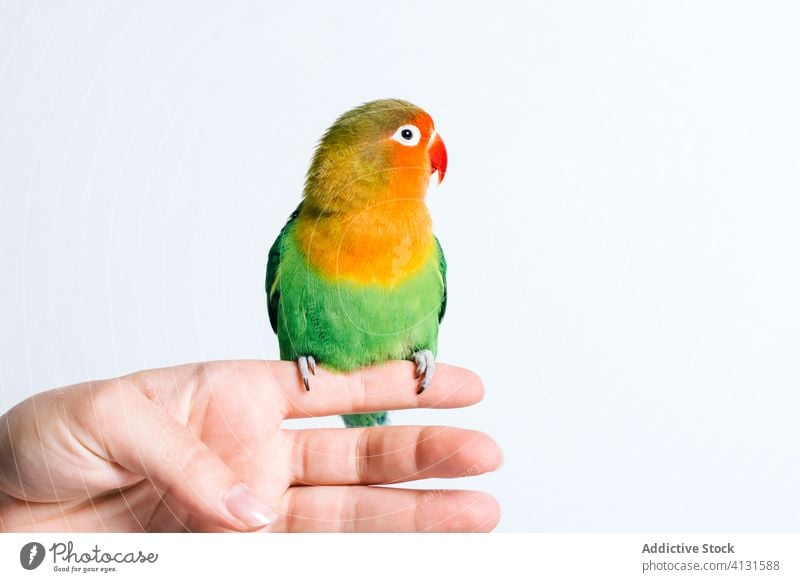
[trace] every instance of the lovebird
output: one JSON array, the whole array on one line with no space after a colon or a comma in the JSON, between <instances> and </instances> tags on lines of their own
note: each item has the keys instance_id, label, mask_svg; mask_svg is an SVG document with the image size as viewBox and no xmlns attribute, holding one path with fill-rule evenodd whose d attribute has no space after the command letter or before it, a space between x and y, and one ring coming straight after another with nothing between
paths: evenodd
<instances>
[{"instance_id":1,"label":"lovebird","mask_svg":"<svg viewBox=\"0 0 800 582\"><path fill-rule=\"evenodd\" d=\"M437 171L440 184L447 169L447 150L428 112L400 98L370 101L343 113L322 136L307 171L302 200L271 247L267 260L266 287L269 320L279 340L281 360L296 361L306 390L310 390L311 378L319 364L333 371L347 372L392 360L405 359L415 361L419 395L430 385L435 369L439 326L447 304L446 263L440 243L433 233L431 216L424 202L431 175ZM380 411L342 416L346 427L388 424L388 412Z\"/></svg>"}]
</instances>

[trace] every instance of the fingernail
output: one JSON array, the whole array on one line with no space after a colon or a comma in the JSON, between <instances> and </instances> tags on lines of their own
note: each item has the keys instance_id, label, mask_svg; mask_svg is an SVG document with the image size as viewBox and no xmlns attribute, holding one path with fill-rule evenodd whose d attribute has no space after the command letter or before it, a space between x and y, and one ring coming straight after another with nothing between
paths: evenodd
<instances>
[{"instance_id":1,"label":"fingernail","mask_svg":"<svg viewBox=\"0 0 800 582\"><path fill-rule=\"evenodd\" d=\"M239 483L231 488L225 496L224 502L227 509L236 519L242 522L249 527L263 527L277 520L279 516L276 511L256 498L248 487L244 483Z\"/></svg>"}]
</instances>

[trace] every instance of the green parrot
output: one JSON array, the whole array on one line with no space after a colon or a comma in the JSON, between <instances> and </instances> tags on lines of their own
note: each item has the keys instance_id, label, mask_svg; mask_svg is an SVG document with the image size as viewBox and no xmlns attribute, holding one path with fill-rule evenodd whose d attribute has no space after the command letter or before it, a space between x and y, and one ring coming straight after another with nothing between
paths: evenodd
<instances>
[{"instance_id":1,"label":"green parrot","mask_svg":"<svg viewBox=\"0 0 800 582\"><path fill-rule=\"evenodd\" d=\"M384 99L365 103L341 115L322 137L308 170L302 200L269 250L266 278L267 305L271 326L278 336L281 359L295 361L307 391L318 364L334 371L346 372L391 360L406 359L415 361L420 393L429 386L434 375L439 325L445 312L447 297L445 259L424 200L431 174L437 171L440 184L447 168L447 151L427 112L403 99ZM387 424L387 412L377 411L373 413L342 415L346 426L370 426Z\"/></svg>"}]
</instances>

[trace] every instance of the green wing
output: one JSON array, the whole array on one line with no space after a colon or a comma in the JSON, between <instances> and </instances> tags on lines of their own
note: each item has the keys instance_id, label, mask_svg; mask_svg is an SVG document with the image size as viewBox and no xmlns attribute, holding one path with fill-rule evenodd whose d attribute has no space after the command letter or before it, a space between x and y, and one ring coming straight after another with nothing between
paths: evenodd
<instances>
[{"instance_id":1,"label":"green wing","mask_svg":"<svg viewBox=\"0 0 800 582\"><path fill-rule=\"evenodd\" d=\"M447 266L444 254L439 240L434 236L439 255L439 270L442 282L442 298L439 313L439 322L441 322L445 314L447 303L447 277L446 279Z\"/></svg>"},{"instance_id":2,"label":"green wing","mask_svg":"<svg viewBox=\"0 0 800 582\"><path fill-rule=\"evenodd\" d=\"M277 334L278 320L278 313L280 297L280 263L282 251L282 241L284 236L292 222L296 219L300 211L302 203L291 215L270 249L268 257L265 287L267 295L267 303L269 318L273 331Z\"/></svg>"}]
</instances>

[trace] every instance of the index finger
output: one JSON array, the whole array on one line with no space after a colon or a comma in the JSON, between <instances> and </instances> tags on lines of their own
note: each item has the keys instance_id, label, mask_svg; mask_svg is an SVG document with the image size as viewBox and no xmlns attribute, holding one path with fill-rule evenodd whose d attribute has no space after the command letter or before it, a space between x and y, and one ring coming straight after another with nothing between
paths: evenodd
<instances>
[{"instance_id":1,"label":"index finger","mask_svg":"<svg viewBox=\"0 0 800 582\"><path fill-rule=\"evenodd\" d=\"M453 408L469 406L482 400L484 389L480 379L473 371L450 365L437 363L436 372L430 387L421 395L417 394L419 379L415 377L415 366L412 362L394 361L378 366L374 366L345 374L332 372L324 369L323 365L317 366L316 375L311 377L311 390L306 392L295 362L270 362L269 368L285 399L286 405L284 418L298 418L416 408Z\"/></svg>"}]
</instances>

